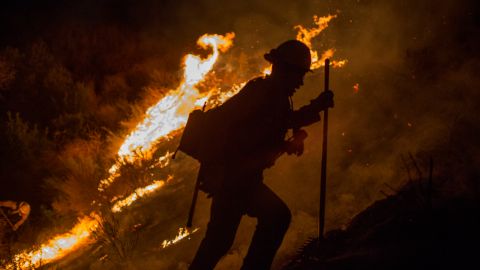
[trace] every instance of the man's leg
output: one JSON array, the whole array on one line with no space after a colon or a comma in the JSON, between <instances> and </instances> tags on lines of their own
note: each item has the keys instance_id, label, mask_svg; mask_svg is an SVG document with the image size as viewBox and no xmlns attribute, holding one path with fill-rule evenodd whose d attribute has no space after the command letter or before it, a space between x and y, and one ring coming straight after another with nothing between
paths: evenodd
<instances>
[{"instance_id":1,"label":"man's leg","mask_svg":"<svg viewBox=\"0 0 480 270\"><path fill-rule=\"evenodd\" d=\"M266 269L270 269L274 257L290 224L291 216L290 211L286 205L272 190L261 182L251 193L248 202L247 214L258 219L257 227L251 242L247 255L244 260L242 270L249 270L253 269L257 270Z\"/></svg>"},{"instance_id":2,"label":"man's leg","mask_svg":"<svg viewBox=\"0 0 480 270\"><path fill-rule=\"evenodd\" d=\"M219 195L213 197L212 202L210 219L205 236L201 243L199 248L189 268L191 270L209 270L214 268L223 255L227 253L233 243L237 229L241 219L243 212L239 206L237 201L232 200L228 195L225 194Z\"/></svg>"}]
</instances>

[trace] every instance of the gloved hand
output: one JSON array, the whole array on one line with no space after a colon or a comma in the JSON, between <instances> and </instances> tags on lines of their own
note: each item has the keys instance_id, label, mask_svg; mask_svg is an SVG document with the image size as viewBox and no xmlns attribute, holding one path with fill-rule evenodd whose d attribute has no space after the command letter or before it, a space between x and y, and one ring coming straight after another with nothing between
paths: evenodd
<instances>
[{"instance_id":1,"label":"gloved hand","mask_svg":"<svg viewBox=\"0 0 480 270\"><path fill-rule=\"evenodd\" d=\"M313 105L318 111L322 111L328 108L332 108L334 107L334 103L333 99L334 95L332 91L330 90L322 92L317 98L316 98L311 101L311 105Z\"/></svg>"},{"instance_id":2,"label":"gloved hand","mask_svg":"<svg viewBox=\"0 0 480 270\"><path fill-rule=\"evenodd\" d=\"M300 129L298 130L294 130L293 136L286 142L286 153L289 155L294 154L298 156L302 155L304 150L304 140L307 136L307 134L304 130Z\"/></svg>"}]
</instances>

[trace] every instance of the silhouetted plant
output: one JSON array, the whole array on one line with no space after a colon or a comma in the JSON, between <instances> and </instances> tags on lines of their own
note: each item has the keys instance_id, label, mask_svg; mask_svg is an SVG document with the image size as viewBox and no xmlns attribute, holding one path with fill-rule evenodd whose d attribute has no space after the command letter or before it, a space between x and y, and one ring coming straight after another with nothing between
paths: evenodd
<instances>
[{"instance_id":1,"label":"silhouetted plant","mask_svg":"<svg viewBox=\"0 0 480 270\"><path fill-rule=\"evenodd\" d=\"M124 269L130 269L131 260L137 247L139 237L138 233L135 229L135 227L131 228L127 224L123 224L116 216L108 211L105 211L102 217L98 218L99 226L93 233L95 239L102 244L104 254L103 259L108 261Z\"/></svg>"}]
</instances>

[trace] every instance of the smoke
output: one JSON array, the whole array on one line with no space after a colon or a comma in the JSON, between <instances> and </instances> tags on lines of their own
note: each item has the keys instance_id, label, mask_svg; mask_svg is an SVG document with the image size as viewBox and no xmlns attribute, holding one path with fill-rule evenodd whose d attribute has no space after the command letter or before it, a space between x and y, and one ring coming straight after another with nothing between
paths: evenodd
<instances>
[{"instance_id":1,"label":"smoke","mask_svg":"<svg viewBox=\"0 0 480 270\"><path fill-rule=\"evenodd\" d=\"M336 107L330 112L327 208L327 229L341 228L354 215L376 200L383 198L381 191L393 193L388 186L398 188L409 179L401 159L412 153L422 157L431 156L438 161L438 170L449 170L442 167L452 157L438 150L447 148L462 152L458 144L451 142L452 134L457 132L457 119L465 119L470 125L462 126L463 130L473 130L478 113L478 92L474 86L478 80L475 71L479 63L474 43L478 45L478 23L474 17L478 12L474 3L465 1L461 4L450 0L437 5L427 1L411 1L399 3L382 1L305 1L273 4L263 2L268 8L261 8L235 16L234 30L237 34L236 48L249 52L252 58L262 59L262 54L283 41L295 37L290 27L297 24L309 25L312 14L325 15L332 11L339 15L322 34L315 45L321 48L336 47L336 59L349 59L346 67L331 71L331 86L335 93ZM289 205L294 215L293 222L275 261L275 269L283 264L306 239L316 233L318 209L321 150L321 125L317 124L307 128L309 135L306 142L306 153L301 157L281 157L274 168L265 172L265 180ZM249 230L239 232L231 254L220 263L218 269L228 269L233 265L239 265L255 223L245 222ZM293 100L297 108L315 97L322 89L322 72L318 71L306 78L305 86ZM359 83L359 92L355 93L353 86ZM457 171L457 167L450 163L449 169ZM472 137L468 136L466 141L475 142Z\"/></svg>"},{"instance_id":2,"label":"smoke","mask_svg":"<svg viewBox=\"0 0 480 270\"><path fill-rule=\"evenodd\" d=\"M433 157L442 171L452 170L451 175L472 175L471 168L478 168L478 147L472 131L478 131L478 111L480 96L478 88L479 11L475 1L382 1L378 0L230 1L220 3L214 0L186 1L113 1L103 0L72 4L67 1L49 1L48 5L30 4L33 9L24 9L12 4L2 11L2 16L12 28L1 27L1 44L19 46L41 37L57 50L75 76L94 81L96 93L119 102L105 98L97 112L104 123L118 123L126 118L138 120L141 111L179 80L180 58L186 52L195 51L194 42L202 33L217 33L236 32L234 47L220 59L216 69L218 78L225 78L219 84L223 89L256 76L267 64L263 59L263 54L287 39L295 39L294 25L311 26L313 14L321 16L334 13L338 15L312 44L320 50L335 47L335 59L348 59L346 67L331 70L331 87L335 94L335 108L330 111L327 199L327 230L341 228L356 214L374 201L383 197L381 191L389 190L385 184L397 188L408 179L401 159L410 153ZM194 224L201 228L191 239L164 250L160 248L161 241L175 235L177 228L185 223L198 164L189 158L180 156L169 169L176 181L139 206L125 213L125 218L141 223L144 234L138 247L139 253L132 258L139 269L186 269L202 238L208 221L210 200L200 195ZM300 157L284 156L277 161L275 167L264 172L265 181L289 206L293 214L292 223L274 263L274 269L280 268L310 236L316 236L319 194L322 124L315 124L307 128L306 152ZM238 231L234 245L216 269L239 269L255 227L255 220L245 217ZM305 104L323 90L323 72L319 70L306 76L304 87L294 97L295 108ZM53 41L56 34L48 34L52 29L68 36L67 41L82 33L73 29L77 28L103 27L94 45L88 40L79 52L67 42ZM40 24L30 29L29 23L10 14L28 14ZM452 155L467 164L461 169L451 159ZM131 74L134 70L146 75L143 82ZM118 116L118 112L129 106L134 106L133 110ZM106 265L96 262L91 269L105 269ZM359 91L354 91L353 86L358 83ZM90 61L101 55L99 62ZM107 93L118 93L115 97Z\"/></svg>"},{"instance_id":3,"label":"smoke","mask_svg":"<svg viewBox=\"0 0 480 270\"><path fill-rule=\"evenodd\" d=\"M465 2L461 5L453 1L435 4L419 1L396 3L380 1L312 1L251 4L257 8L242 10L242 3L233 8L226 5L223 15L218 15L218 5L206 2L203 10L231 26L237 35L236 44L223 64L235 72L234 78L240 80L261 70L264 53L286 39L294 38L293 26L297 24L309 25L312 14L325 15L333 11L339 15L314 44L320 48L335 47L337 59L349 59L345 68L332 70L331 86L335 93L336 107L330 112L330 135L327 209L327 229L341 228L352 217L374 201L383 197L381 191L389 191L388 185L398 189L408 178L401 158L411 153L425 153L439 159L439 164L444 164L450 157L438 153L437 149L453 147L449 142L459 116L474 124L478 101L474 86L476 81L475 68L479 65L473 49L478 40L475 36L473 3ZM317 124L307 128L306 153L301 157L282 157L274 168L265 172L265 181L287 202L293 213L293 222L274 263L274 268L281 267L308 238L316 234L319 196L321 125ZM218 269L238 268L245 253L255 225L254 219L244 218L232 250L218 265ZM318 71L306 78L305 86L293 100L298 108L322 91L322 72ZM197 214L197 224L204 228L208 219L208 201L201 200ZM189 243L196 248L201 237L197 235ZM356 94L352 86L359 83L359 90ZM235 9L233 17L229 9Z\"/></svg>"}]
</instances>

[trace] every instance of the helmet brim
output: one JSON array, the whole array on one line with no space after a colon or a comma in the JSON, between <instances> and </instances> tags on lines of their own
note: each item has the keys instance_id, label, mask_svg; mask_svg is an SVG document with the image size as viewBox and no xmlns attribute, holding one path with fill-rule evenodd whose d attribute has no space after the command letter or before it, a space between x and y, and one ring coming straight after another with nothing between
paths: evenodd
<instances>
[{"instance_id":1,"label":"helmet brim","mask_svg":"<svg viewBox=\"0 0 480 270\"><path fill-rule=\"evenodd\" d=\"M271 64L282 63L283 63L294 68L306 73L310 72L311 73L315 72L311 69L305 69L296 65L293 65L284 61L282 61L282 59L277 58L270 52L265 54L264 55L264 59L271 63Z\"/></svg>"}]
</instances>

